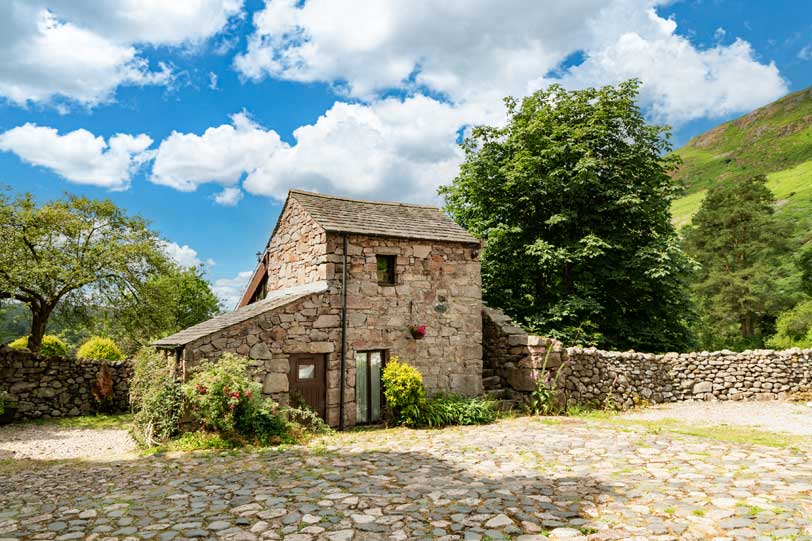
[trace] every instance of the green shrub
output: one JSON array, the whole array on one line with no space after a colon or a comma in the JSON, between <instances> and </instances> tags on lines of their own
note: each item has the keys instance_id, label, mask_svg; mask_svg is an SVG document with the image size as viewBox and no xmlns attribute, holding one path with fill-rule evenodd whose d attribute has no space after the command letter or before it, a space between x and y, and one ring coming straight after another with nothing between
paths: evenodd
<instances>
[{"instance_id":1,"label":"green shrub","mask_svg":"<svg viewBox=\"0 0 812 541\"><path fill-rule=\"evenodd\" d=\"M246 438L252 443L265 446L280 443L287 440L290 432L290 427L278 404L270 398L265 398L252 407L244 409L242 415L237 418L235 422L237 432Z\"/></svg>"},{"instance_id":2,"label":"green shrub","mask_svg":"<svg viewBox=\"0 0 812 541\"><path fill-rule=\"evenodd\" d=\"M0 415L5 414L6 408L13 405L13 401L11 400L11 396L8 392L4 391L0 391Z\"/></svg>"},{"instance_id":3,"label":"green shrub","mask_svg":"<svg viewBox=\"0 0 812 541\"><path fill-rule=\"evenodd\" d=\"M497 413L494 402L490 400L479 398L471 398L451 394L446 395L439 395L428 401L422 409L419 426L435 427L457 425L489 424L496 419Z\"/></svg>"},{"instance_id":4,"label":"green shrub","mask_svg":"<svg viewBox=\"0 0 812 541\"><path fill-rule=\"evenodd\" d=\"M226 433L237 431L237 420L244 416L251 416L259 405L261 386L252 380L247 371L248 360L240 356L228 353L215 362L205 362L195 370L190 380L183 387L192 414L202 427L211 430Z\"/></svg>"},{"instance_id":5,"label":"green shrub","mask_svg":"<svg viewBox=\"0 0 812 541\"><path fill-rule=\"evenodd\" d=\"M77 357L83 359L118 361L123 359L124 355L113 340L108 338L97 336L93 336L83 343L77 351Z\"/></svg>"},{"instance_id":6,"label":"green shrub","mask_svg":"<svg viewBox=\"0 0 812 541\"><path fill-rule=\"evenodd\" d=\"M134 439L144 446L151 446L165 441L178 434L183 408L183 394L180 386L173 377L168 359L154 348L144 348L134 356L134 373L130 385L130 405L135 412L132 431Z\"/></svg>"},{"instance_id":7,"label":"green shrub","mask_svg":"<svg viewBox=\"0 0 812 541\"><path fill-rule=\"evenodd\" d=\"M40 351L40 355L48 357L53 356L68 356L68 347L61 339L53 335L45 335L42 340ZM9 347L16 349L27 349L28 345L28 336L23 336L8 344Z\"/></svg>"},{"instance_id":8,"label":"green shrub","mask_svg":"<svg viewBox=\"0 0 812 541\"><path fill-rule=\"evenodd\" d=\"M319 415L316 411L306 405L299 407L289 407L283 408L282 413L289 422L291 426L292 431L302 434L328 434L332 432L331 428L327 424Z\"/></svg>"},{"instance_id":9,"label":"green shrub","mask_svg":"<svg viewBox=\"0 0 812 541\"><path fill-rule=\"evenodd\" d=\"M426 404L425 391L423 385L422 374L415 368L405 363L399 361L398 356L392 356L385 366L382 373L382 382L386 403L396 423L408 426L416 426L420 424L421 416Z\"/></svg>"},{"instance_id":10,"label":"green shrub","mask_svg":"<svg viewBox=\"0 0 812 541\"><path fill-rule=\"evenodd\" d=\"M812 348L812 300L808 300L799 303L793 308L780 314L776 322L776 334L768 340L767 345L772 348L777 349L785 349L797 347L802 348Z\"/></svg>"}]
</instances>

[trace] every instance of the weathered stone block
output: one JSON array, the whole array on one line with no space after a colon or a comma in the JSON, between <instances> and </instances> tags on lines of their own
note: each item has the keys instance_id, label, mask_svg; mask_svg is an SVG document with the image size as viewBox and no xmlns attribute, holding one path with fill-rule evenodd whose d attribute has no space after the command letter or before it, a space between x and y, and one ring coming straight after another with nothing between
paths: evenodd
<instances>
[{"instance_id":1,"label":"weathered stone block","mask_svg":"<svg viewBox=\"0 0 812 541\"><path fill-rule=\"evenodd\" d=\"M250 350L249 355L251 358L259 360L266 360L272 358L272 354L268 347L265 343L261 342L255 344Z\"/></svg>"},{"instance_id":2,"label":"weathered stone block","mask_svg":"<svg viewBox=\"0 0 812 541\"><path fill-rule=\"evenodd\" d=\"M266 394L289 392L289 383L287 374L275 373L269 373L265 375L262 392Z\"/></svg>"}]
</instances>

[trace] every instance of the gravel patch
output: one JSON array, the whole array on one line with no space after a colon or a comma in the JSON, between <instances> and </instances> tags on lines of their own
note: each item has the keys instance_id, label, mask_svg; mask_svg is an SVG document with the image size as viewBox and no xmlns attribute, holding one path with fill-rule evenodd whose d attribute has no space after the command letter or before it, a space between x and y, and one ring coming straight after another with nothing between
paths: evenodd
<instances>
[{"instance_id":1,"label":"gravel patch","mask_svg":"<svg viewBox=\"0 0 812 541\"><path fill-rule=\"evenodd\" d=\"M619 418L631 420L653 420L672 419L690 424L705 425L733 425L754 427L771 432L777 432L805 436L812 436L812 403L796 403L780 401L748 402L736 401L734 402L689 402L655 405L642 410L623 413Z\"/></svg>"},{"instance_id":2,"label":"gravel patch","mask_svg":"<svg viewBox=\"0 0 812 541\"><path fill-rule=\"evenodd\" d=\"M41 425L28 423L8 425L0 427L0 459L24 459L47 460L70 459L91 459L108 460L125 458L132 455L136 446L126 430L116 429L86 429L62 427L54 425Z\"/></svg>"}]
</instances>

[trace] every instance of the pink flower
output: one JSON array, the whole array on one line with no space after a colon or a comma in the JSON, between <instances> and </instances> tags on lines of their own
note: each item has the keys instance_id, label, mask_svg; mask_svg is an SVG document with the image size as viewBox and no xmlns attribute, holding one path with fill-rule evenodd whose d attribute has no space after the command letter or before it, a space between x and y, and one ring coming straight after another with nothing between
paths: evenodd
<instances>
[{"instance_id":1,"label":"pink flower","mask_svg":"<svg viewBox=\"0 0 812 541\"><path fill-rule=\"evenodd\" d=\"M426 331L426 325L424 324L422 324L417 327L418 334L419 333L422 335L424 335Z\"/></svg>"}]
</instances>

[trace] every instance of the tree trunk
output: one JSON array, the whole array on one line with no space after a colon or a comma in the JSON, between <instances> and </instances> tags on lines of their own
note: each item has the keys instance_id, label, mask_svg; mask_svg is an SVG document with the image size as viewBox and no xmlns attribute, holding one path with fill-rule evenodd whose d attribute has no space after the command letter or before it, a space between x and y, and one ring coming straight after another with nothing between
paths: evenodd
<instances>
[{"instance_id":1,"label":"tree trunk","mask_svg":"<svg viewBox=\"0 0 812 541\"><path fill-rule=\"evenodd\" d=\"M30 305L32 313L32 321L31 332L28 339L28 349L36 354L40 351L42 340L45 334L48 320L52 312L53 308L47 305L41 305L37 307Z\"/></svg>"}]
</instances>

